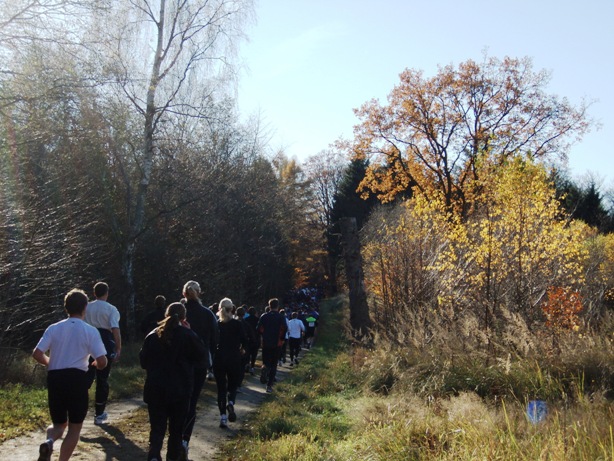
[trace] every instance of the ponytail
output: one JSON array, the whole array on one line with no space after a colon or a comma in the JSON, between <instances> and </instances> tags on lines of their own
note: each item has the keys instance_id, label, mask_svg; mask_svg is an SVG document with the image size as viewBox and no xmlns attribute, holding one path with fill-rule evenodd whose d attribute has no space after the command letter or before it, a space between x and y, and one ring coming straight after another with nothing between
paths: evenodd
<instances>
[{"instance_id":1,"label":"ponytail","mask_svg":"<svg viewBox=\"0 0 614 461\"><path fill-rule=\"evenodd\" d=\"M165 317L163 320L159 322L159 326L156 330L156 333L163 343L170 345L174 331L186 317L186 310L183 304L179 302L176 302L169 305L166 310Z\"/></svg>"}]
</instances>

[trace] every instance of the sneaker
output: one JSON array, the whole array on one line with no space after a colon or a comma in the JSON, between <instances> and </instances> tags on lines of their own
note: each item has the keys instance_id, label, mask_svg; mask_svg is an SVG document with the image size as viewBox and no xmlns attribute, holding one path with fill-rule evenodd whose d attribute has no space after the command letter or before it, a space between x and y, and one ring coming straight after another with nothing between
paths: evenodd
<instances>
[{"instance_id":1,"label":"sneaker","mask_svg":"<svg viewBox=\"0 0 614 461\"><path fill-rule=\"evenodd\" d=\"M39 448L39 456L38 461L50 461L52 452L53 452L52 443L48 440L41 444Z\"/></svg>"},{"instance_id":2,"label":"sneaker","mask_svg":"<svg viewBox=\"0 0 614 461\"><path fill-rule=\"evenodd\" d=\"M280 368L282 365L282 360L279 360L278 365Z\"/></svg>"},{"instance_id":3,"label":"sneaker","mask_svg":"<svg viewBox=\"0 0 614 461\"><path fill-rule=\"evenodd\" d=\"M103 412L102 414L98 415L95 416L94 420L94 424L97 425L101 425L105 423L108 419L108 415L107 412Z\"/></svg>"},{"instance_id":4,"label":"sneaker","mask_svg":"<svg viewBox=\"0 0 614 461\"><path fill-rule=\"evenodd\" d=\"M250 367L249 372L252 376L255 375L255 369L252 367Z\"/></svg>"},{"instance_id":5,"label":"sneaker","mask_svg":"<svg viewBox=\"0 0 614 461\"><path fill-rule=\"evenodd\" d=\"M228 416L228 421L233 422L235 422L237 418L234 408L234 405L231 403L230 402L227 406Z\"/></svg>"},{"instance_id":6,"label":"sneaker","mask_svg":"<svg viewBox=\"0 0 614 461\"><path fill-rule=\"evenodd\" d=\"M209 371L207 374L207 380L209 381L213 381L215 378L213 372Z\"/></svg>"},{"instance_id":7,"label":"sneaker","mask_svg":"<svg viewBox=\"0 0 614 461\"><path fill-rule=\"evenodd\" d=\"M260 381L262 384L266 384L268 380L269 371L267 367L263 365L262 369L261 370Z\"/></svg>"},{"instance_id":8,"label":"sneaker","mask_svg":"<svg viewBox=\"0 0 614 461\"><path fill-rule=\"evenodd\" d=\"M189 452L189 442L186 440L182 440L182 452L180 456L180 460L190 461L189 460L188 454Z\"/></svg>"},{"instance_id":9,"label":"sneaker","mask_svg":"<svg viewBox=\"0 0 614 461\"><path fill-rule=\"evenodd\" d=\"M273 388L271 386L267 386L266 389L266 393L271 393L273 392Z\"/></svg>"},{"instance_id":10,"label":"sneaker","mask_svg":"<svg viewBox=\"0 0 614 461\"><path fill-rule=\"evenodd\" d=\"M294 364L294 362L292 361L290 361L289 365L291 368Z\"/></svg>"},{"instance_id":11,"label":"sneaker","mask_svg":"<svg viewBox=\"0 0 614 461\"><path fill-rule=\"evenodd\" d=\"M227 428L227 416L225 415L221 415L220 420L220 428Z\"/></svg>"}]
</instances>

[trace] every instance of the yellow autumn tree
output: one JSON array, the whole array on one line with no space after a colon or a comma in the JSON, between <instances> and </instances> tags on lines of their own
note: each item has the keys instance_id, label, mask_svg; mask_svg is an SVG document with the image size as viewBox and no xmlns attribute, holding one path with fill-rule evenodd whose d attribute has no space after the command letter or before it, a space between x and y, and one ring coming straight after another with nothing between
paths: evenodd
<instances>
[{"instance_id":1,"label":"yellow autumn tree","mask_svg":"<svg viewBox=\"0 0 614 461\"><path fill-rule=\"evenodd\" d=\"M365 244L363 250L367 285L376 307L374 315L377 324L400 343L408 337L435 335L439 332L457 330L455 336L464 341L475 341L474 336L479 332L478 344L491 344L492 339L519 347L518 327L527 333L534 324L542 325L546 320L542 306L550 287L560 287L565 290L578 290L582 285L587 255L586 240L588 229L584 224L568 221L561 211L553 186L549 183L545 169L528 158L518 157L492 168L482 164L483 178L475 187L481 190L481 197L474 202L471 215L464 219L449 210L444 197L435 193L428 198L416 190L412 198L400 205L385 208L372 217L364 232Z\"/></svg>"},{"instance_id":2,"label":"yellow autumn tree","mask_svg":"<svg viewBox=\"0 0 614 461\"><path fill-rule=\"evenodd\" d=\"M582 293L585 300L585 311L583 316L586 322L590 325L599 323L605 313L614 307L614 234L599 234L596 229L591 229L587 239L587 243L589 256L585 272L586 274L586 282Z\"/></svg>"},{"instance_id":3,"label":"yellow autumn tree","mask_svg":"<svg viewBox=\"0 0 614 461\"><path fill-rule=\"evenodd\" d=\"M397 337L410 327L414 329L424 322L439 292L439 275L434 267L449 242L449 237L458 221L447 210L443 199L433 198L429 201L423 195L416 195L413 199L396 206L382 208L373 213L363 232L364 245L362 250L365 278L369 292L375 303L372 313L375 323L389 335Z\"/></svg>"},{"instance_id":4,"label":"yellow autumn tree","mask_svg":"<svg viewBox=\"0 0 614 461\"><path fill-rule=\"evenodd\" d=\"M471 309L479 315L485 328L493 327L493 320L501 318L502 310L518 314L528 323L543 319L539 304L550 286L579 287L584 283L583 275L587 254L586 242L587 229L585 225L567 220L563 215L553 187L549 182L545 168L530 159L518 156L505 163L503 167L483 169L484 175L480 183L482 194L476 202L474 211L464 224L465 231L452 236L451 244L439 261L444 300L455 300L457 309Z\"/></svg>"}]
</instances>

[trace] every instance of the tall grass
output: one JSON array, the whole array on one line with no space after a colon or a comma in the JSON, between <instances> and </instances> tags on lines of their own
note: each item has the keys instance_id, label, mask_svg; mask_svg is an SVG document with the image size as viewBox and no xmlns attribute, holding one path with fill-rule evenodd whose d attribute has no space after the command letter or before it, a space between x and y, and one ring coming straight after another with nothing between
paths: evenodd
<instances>
[{"instance_id":1,"label":"tall grass","mask_svg":"<svg viewBox=\"0 0 614 461\"><path fill-rule=\"evenodd\" d=\"M604 363L612 352L586 349L575 356L524 360L510 356L497 360L474 354L467 356L451 351L421 351L388 347L381 343L373 350L353 349L342 341L341 322L347 315L341 299L334 299L323 305L323 323L316 346L293 372L291 378L278 386L274 395L251 421L247 431L224 447L222 458L228 460L334 460L338 461L363 460L614 460L614 407L608 397L608 370L593 374L593 363ZM527 402L536 398L546 400L549 413L542 423L532 424L526 414Z\"/></svg>"}]
</instances>

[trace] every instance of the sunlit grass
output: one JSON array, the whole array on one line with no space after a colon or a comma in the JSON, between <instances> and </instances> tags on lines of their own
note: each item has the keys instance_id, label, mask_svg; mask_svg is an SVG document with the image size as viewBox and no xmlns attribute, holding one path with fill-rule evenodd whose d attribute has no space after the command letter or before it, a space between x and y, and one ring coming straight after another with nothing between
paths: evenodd
<instances>
[{"instance_id":1,"label":"sunlit grass","mask_svg":"<svg viewBox=\"0 0 614 461\"><path fill-rule=\"evenodd\" d=\"M18 384L10 384L0 388L0 443L4 441L24 433L28 431L43 427L48 423L47 390L41 387L35 388Z\"/></svg>"},{"instance_id":2,"label":"sunlit grass","mask_svg":"<svg viewBox=\"0 0 614 461\"><path fill-rule=\"evenodd\" d=\"M145 371L140 367L138 354L142 344L140 343L131 343L125 344L122 350L121 358L119 362L113 364L111 374L109 379L110 387L110 399L116 399L141 397L145 379ZM95 385L93 385L92 390L94 389Z\"/></svg>"},{"instance_id":3,"label":"sunlit grass","mask_svg":"<svg viewBox=\"0 0 614 461\"><path fill-rule=\"evenodd\" d=\"M525 360L495 362L478 357L452 357L430 351L427 355L378 347L374 350L352 349L341 341L342 329L336 319L340 308L337 300L324 306L324 324L316 346L292 373L290 378L278 386L274 395L251 420L248 430L224 448L222 459L233 460L303 461L320 460L351 461L439 460L443 461L474 460L614 460L614 405L605 397L608 383L594 383L590 393L585 389L586 377L581 373L582 361L562 367L560 362ZM532 424L526 416L527 401L534 398L545 399L548 404L548 415L542 423Z\"/></svg>"}]
</instances>

